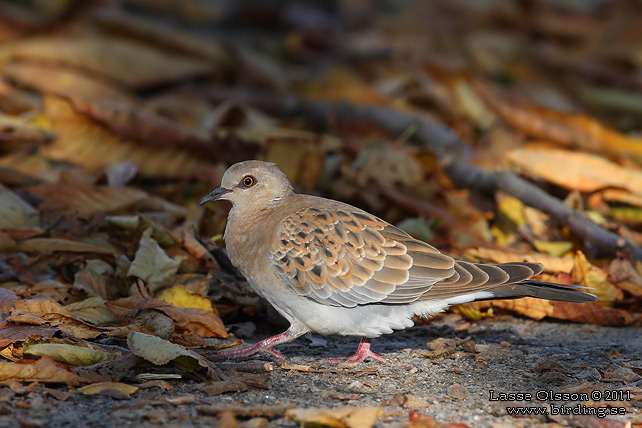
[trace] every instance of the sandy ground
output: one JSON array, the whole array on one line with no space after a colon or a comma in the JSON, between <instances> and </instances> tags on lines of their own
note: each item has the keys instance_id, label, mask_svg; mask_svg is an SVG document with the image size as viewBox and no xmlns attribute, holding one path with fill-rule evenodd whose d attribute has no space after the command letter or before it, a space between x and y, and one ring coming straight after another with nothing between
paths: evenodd
<instances>
[{"instance_id":1,"label":"sandy ground","mask_svg":"<svg viewBox=\"0 0 642 428\"><path fill-rule=\"evenodd\" d=\"M223 405L256 407L258 418L241 417L237 420L241 426L300 426L296 422L283 418L281 407L293 406L298 408L315 407L372 406L382 407L383 413L376 426L406 426L412 408L443 423L458 422L471 427L549 426L554 421L563 426L595 426L595 417L582 418L555 415L517 418L507 415L505 402L490 400L490 390L496 394L518 392L533 394L530 402L527 396L511 398L526 399L523 405L542 407L536 396L547 391L584 392L598 391L593 398L623 398L607 407L626 414L607 417L619 421L642 421L642 331L639 327L617 328L530 320L505 316L470 324L451 313L427 325L422 325L373 341L373 349L388 359L387 363L369 362L352 367L322 362L320 358L351 355L356 348L358 338L328 337L325 348L316 341L304 338L278 348L288 357L288 364L312 368L313 372L280 367L281 362L265 356L261 358L272 362L274 369L268 373L268 388L208 396L201 391L202 383L180 380L169 381L174 391L163 391L159 388L142 389L130 398L125 400L104 396L71 395L64 401L55 398L41 386L23 395L7 387L0 388L0 427L76 427L81 426L104 427L157 426L197 427L216 426L219 421L215 411ZM559 409L561 405L573 406L591 404L582 400L573 404L554 398L548 402ZM260 414L274 410L275 415ZM614 422L613 427L625 425Z\"/></svg>"}]
</instances>

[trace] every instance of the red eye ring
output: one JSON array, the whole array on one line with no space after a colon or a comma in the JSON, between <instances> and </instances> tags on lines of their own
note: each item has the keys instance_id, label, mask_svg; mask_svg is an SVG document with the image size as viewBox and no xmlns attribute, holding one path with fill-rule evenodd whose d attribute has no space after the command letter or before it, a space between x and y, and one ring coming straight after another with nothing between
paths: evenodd
<instances>
[{"instance_id":1,"label":"red eye ring","mask_svg":"<svg viewBox=\"0 0 642 428\"><path fill-rule=\"evenodd\" d=\"M255 183L256 185L256 179L252 176L251 175L247 175L241 180L241 184L245 187L247 188L252 187Z\"/></svg>"}]
</instances>

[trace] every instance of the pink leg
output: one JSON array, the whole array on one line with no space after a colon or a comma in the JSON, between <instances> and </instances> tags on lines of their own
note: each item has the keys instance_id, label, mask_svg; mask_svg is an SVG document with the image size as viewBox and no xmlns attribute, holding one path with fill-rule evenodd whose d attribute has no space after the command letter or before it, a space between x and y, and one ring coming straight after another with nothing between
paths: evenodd
<instances>
[{"instance_id":1,"label":"pink leg","mask_svg":"<svg viewBox=\"0 0 642 428\"><path fill-rule=\"evenodd\" d=\"M236 358L250 356L255 354L264 352L280 358L285 358L282 354L270 349L271 348L280 344L291 342L301 335L299 334L295 334L288 330L286 332L267 338L253 345L245 347L229 349L220 351L216 354L217 357L230 358Z\"/></svg>"},{"instance_id":2,"label":"pink leg","mask_svg":"<svg viewBox=\"0 0 642 428\"><path fill-rule=\"evenodd\" d=\"M370 349L371 343L371 339L366 337L361 339L358 347L357 352L353 355L344 359L340 358L334 359L325 359L325 361L334 362L348 361L349 362L362 362L369 357L381 362L385 362L387 360L385 358L375 353Z\"/></svg>"}]
</instances>

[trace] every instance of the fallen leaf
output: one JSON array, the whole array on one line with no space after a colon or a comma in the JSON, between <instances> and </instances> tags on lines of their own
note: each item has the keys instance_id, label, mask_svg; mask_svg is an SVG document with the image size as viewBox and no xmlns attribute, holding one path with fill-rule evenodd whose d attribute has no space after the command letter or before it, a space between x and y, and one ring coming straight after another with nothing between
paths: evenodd
<instances>
[{"instance_id":1,"label":"fallen leaf","mask_svg":"<svg viewBox=\"0 0 642 428\"><path fill-rule=\"evenodd\" d=\"M42 148L43 155L53 159L76 163L94 171L124 160L131 160L138 168L142 175L161 177L181 177L185 178L199 176L206 181L211 174L212 185L221 178L211 168L210 163L183 150L171 147L161 148L142 144L134 141L123 139L89 118L74 110L69 101L53 96L46 96L44 103L45 114L58 138L52 143Z\"/></svg>"},{"instance_id":2,"label":"fallen leaf","mask_svg":"<svg viewBox=\"0 0 642 428\"><path fill-rule=\"evenodd\" d=\"M77 385L86 381L62 365L57 363L49 357L44 356L36 361L27 360L19 362L0 362L0 381L11 380L23 382L64 383L71 385Z\"/></svg>"},{"instance_id":3,"label":"fallen leaf","mask_svg":"<svg viewBox=\"0 0 642 428\"><path fill-rule=\"evenodd\" d=\"M107 389L120 391L128 396L137 392L139 389L138 387L119 382L99 382L101 383L96 383L82 387L77 390L78 391L85 395L90 395L99 394L103 392Z\"/></svg>"},{"instance_id":4,"label":"fallen leaf","mask_svg":"<svg viewBox=\"0 0 642 428\"><path fill-rule=\"evenodd\" d=\"M373 427L383 412L381 408L375 407L342 407L334 409L320 408L296 409L290 409L286 411L286 417L295 421L303 426L321 425L336 428L368 428Z\"/></svg>"},{"instance_id":5,"label":"fallen leaf","mask_svg":"<svg viewBox=\"0 0 642 428\"><path fill-rule=\"evenodd\" d=\"M39 218L38 211L28 203L21 198L15 193L0 184L0 228L31 228L39 226Z\"/></svg>"},{"instance_id":6,"label":"fallen leaf","mask_svg":"<svg viewBox=\"0 0 642 428\"><path fill-rule=\"evenodd\" d=\"M529 107L524 107L509 103L502 100L477 82L473 87L497 114L506 122L515 128L533 137L557 143L570 148L578 148L595 152L602 152L642 160L642 139L633 137L629 137L605 126L595 119L581 114L570 114L543 108ZM537 161L533 161L532 164L542 165Z\"/></svg>"},{"instance_id":7,"label":"fallen leaf","mask_svg":"<svg viewBox=\"0 0 642 428\"><path fill-rule=\"evenodd\" d=\"M578 251L575 256L575 261L572 273L572 277L574 284L592 288L589 292L598 296L598 302L607 304L611 304L615 301L622 299L622 293L613 284L608 281L608 274L602 269L595 266L590 263L582 252Z\"/></svg>"},{"instance_id":8,"label":"fallen leaf","mask_svg":"<svg viewBox=\"0 0 642 428\"><path fill-rule=\"evenodd\" d=\"M156 365L163 365L172 361L180 368L193 371L205 368L211 380L219 377L208 361L203 357L181 346L151 335L132 331L128 335L127 340L128 346L133 354L146 360Z\"/></svg>"},{"instance_id":9,"label":"fallen leaf","mask_svg":"<svg viewBox=\"0 0 642 428\"><path fill-rule=\"evenodd\" d=\"M148 284L149 290L152 293L164 286L169 284L179 268L181 261L169 257L152 237L153 229L150 227L145 230L140 240L138 249L126 276L134 276L143 280Z\"/></svg>"},{"instance_id":10,"label":"fallen leaf","mask_svg":"<svg viewBox=\"0 0 642 428\"><path fill-rule=\"evenodd\" d=\"M209 298L188 292L183 285L175 285L175 286L162 290L156 297L156 299L180 308L195 308L214 313L214 311L211 300Z\"/></svg>"},{"instance_id":11,"label":"fallen leaf","mask_svg":"<svg viewBox=\"0 0 642 428\"><path fill-rule=\"evenodd\" d=\"M153 47L130 40L101 36L85 36L81 38L67 37L58 37L36 38L17 43L9 48L11 57L18 59L71 66L92 74L118 82L133 89L139 89L150 86L166 84L201 75L207 74L211 70L210 66L202 62L159 50Z\"/></svg>"},{"instance_id":12,"label":"fallen leaf","mask_svg":"<svg viewBox=\"0 0 642 428\"><path fill-rule=\"evenodd\" d=\"M22 86L47 94L48 93L66 97L84 97L92 99L103 99L126 102L135 102L135 97L123 88L114 85L102 79L93 77L75 70L58 66L39 63L21 62L12 62L4 66L4 73L8 78Z\"/></svg>"},{"instance_id":13,"label":"fallen leaf","mask_svg":"<svg viewBox=\"0 0 642 428\"><path fill-rule=\"evenodd\" d=\"M623 167L598 156L587 153L553 149L514 149L509 152L507 156L510 161L532 176L544 179L567 189L585 192L591 192L609 187L616 187L626 189L634 193L639 193L642 188L642 172L629 168Z\"/></svg>"},{"instance_id":14,"label":"fallen leaf","mask_svg":"<svg viewBox=\"0 0 642 428\"><path fill-rule=\"evenodd\" d=\"M47 356L58 362L73 366L87 366L113 359L113 356L104 351L87 347L58 343L38 343L25 346L23 352L25 356L38 357Z\"/></svg>"},{"instance_id":15,"label":"fallen leaf","mask_svg":"<svg viewBox=\"0 0 642 428\"><path fill-rule=\"evenodd\" d=\"M490 263L504 263L518 261L523 261L541 263L544 267L544 272L556 274L560 272L570 273L574 264L574 259L570 257L553 257L548 255L535 253L517 253L513 251L505 249L499 249L479 247L465 250L464 255L465 259L478 262Z\"/></svg>"},{"instance_id":16,"label":"fallen leaf","mask_svg":"<svg viewBox=\"0 0 642 428\"><path fill-rule=\"evenodd\" d=\"M93 296L95 297L90 297L82 301L66 305L65 308L75 317L89 323L96 325L102 325L116 320L115 315L105 306L105 302L100 296Z\"/></svg>"}]
</instances>

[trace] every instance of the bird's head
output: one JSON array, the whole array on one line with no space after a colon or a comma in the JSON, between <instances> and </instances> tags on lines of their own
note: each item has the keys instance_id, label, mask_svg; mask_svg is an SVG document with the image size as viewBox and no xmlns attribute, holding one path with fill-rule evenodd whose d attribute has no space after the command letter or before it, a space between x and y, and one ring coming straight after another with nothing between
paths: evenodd
<instances>
[{"instance_id":1,"label":"bird's head","mask_svg":"<svg viewBox=\"0 0 642 428\"><path fill-rule=\"evenodd\" d=\"M277 204L284 198L293 193L292 187L286 176L274 163L264 162L256 160L250 160L231 165L224 174L221 182L221 186L199 200L199 206L212 201L221 200L228 200L235 206L252 206L255 210Z\"/></svg>"}]
</instances>

